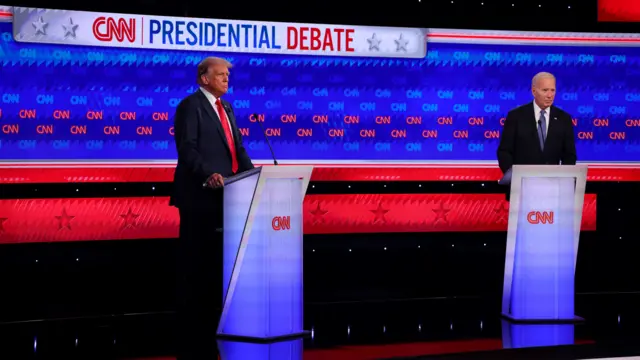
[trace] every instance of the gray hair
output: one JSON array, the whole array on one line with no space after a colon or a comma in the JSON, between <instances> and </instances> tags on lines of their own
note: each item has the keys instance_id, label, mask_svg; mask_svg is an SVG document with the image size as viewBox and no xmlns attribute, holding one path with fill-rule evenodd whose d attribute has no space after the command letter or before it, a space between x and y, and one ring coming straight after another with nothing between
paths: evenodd
<instances>
[{"instance_id":1,"label":"gray hair","mask_svg":"<svg viewBox=\"0 0 640 360\"><path fill-rule=\"evenodd\" d=\"M197 69L197 83L201 85L201 76L207 74L211 66L218 65L223 65L228 68L232 68L234 66L230 62L225 59L218 57L207 57L198 64Z\"/></svg>"},{"instance_id":2,"label":"gray hair","mask_svg":"<svg viewBox=\"0 0 640 360\"><path fill-rule=\"evenodd\" d=\"M533 77L532 82L532 87L536 87L537 83L541 80L545 78L550 78L554 80L555 81L556 80L554 75L550 73L546 72L539 72Z\"/></svg>"}]
</instances>

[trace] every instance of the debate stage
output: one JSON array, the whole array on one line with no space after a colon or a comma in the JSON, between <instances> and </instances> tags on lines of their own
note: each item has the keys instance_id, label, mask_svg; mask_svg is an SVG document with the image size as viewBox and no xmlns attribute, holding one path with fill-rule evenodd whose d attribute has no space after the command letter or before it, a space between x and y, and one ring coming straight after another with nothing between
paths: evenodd
<instances>
[{"instance_id":1,"label":"debate stage","mask_svg":"<svg viewBox=\"0 0 640 360\"><path fill-rule=\"evenodd\" d=\"M0 358L63 356L67 358L174 359L179 351L178 334L191 342L187 348L200 359L330 359L384 359L537 358L584 359L640 355L638 298L637 187L640 180L640 95L633 67L640 61L640 34L569 33L303 24L122 14L0 6L0 273L5 274L0 312ZM296 305L273 307L262 325L285 313L309 336L272 344L251 344L215 339L219 329L180 328L175 318L176 257L179 225L178 210L169 206L176 154L172 116L182 98L198 90L192 76L202 58L214 54L234 63L227 95L245 148L261 171L274 176L273 153L283 168L306 165L314 170L289 180L302 183L307 192L272 191L294 197L265 200L274 205L258 224L260 238L250 242L245 227L230 226L234 236L225 237L225 285L238 291L234 310L225 297L221 318L231 333L257 324L249 314L265 315L254 289L265 289L261 302ZM531 101L530 82L534 74L547 70L558 78L557 105L572 115L579 165L588 165L584 194L576 197L582 212L575 212L553 199L526 214L525 226L546 225L537 238L520 236L520 251L514 241L513 208L507 200L495 156L508 111ZM503 319L525 299L546 311L563 302L563 312L585 320L567 324L516 324ZM250 191L237 191L232 215L252 227ZM569 244L556 228L569 229L569 217L576 242ZM543 296L527 297L527 291L543 289L563 301ZM556 238L563 256L547 256ZM543 196L531 190L530 204ZM275 254L264 262L263 248ZM332 40L344 41L341 48L331 47ZM260 177L251 189L259 193Z\"/></svg>"}]
</instances>

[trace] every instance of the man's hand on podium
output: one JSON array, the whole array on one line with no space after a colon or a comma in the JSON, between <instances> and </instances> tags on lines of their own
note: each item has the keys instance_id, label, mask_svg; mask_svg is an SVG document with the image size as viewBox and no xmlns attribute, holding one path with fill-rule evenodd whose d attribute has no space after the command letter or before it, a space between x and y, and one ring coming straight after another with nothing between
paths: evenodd
<instances>
[{"instance_id":1,"label":"man's hand on podium","mask_svg":"<svg viewBox=\"0 0 640 360\"><path fill-rule=\"evenodd\" d=\"M208 177L206 184L206 187L213 188L219 188L224 186L224 180L221 174L215 173Z\"/></svg>"}]
</instances>

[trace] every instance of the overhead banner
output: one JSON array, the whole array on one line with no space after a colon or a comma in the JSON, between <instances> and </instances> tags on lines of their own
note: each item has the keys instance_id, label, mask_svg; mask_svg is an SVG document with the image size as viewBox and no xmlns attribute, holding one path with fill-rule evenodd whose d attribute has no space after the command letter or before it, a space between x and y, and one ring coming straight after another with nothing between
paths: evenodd
<instances>
[{"instance_id":1,"label":"overhead banner","mask_svg":"<svg viewBox=\"0 0 640 360\"><path fill-rule=\"evenodd\" d=\"M13 12L13 33L15 41L35 43L177 50L304 55L409 58L424 58L426 54L426 33L423 29L287 23L152 16L14 7Z\"/></svg>"}]
</instances>

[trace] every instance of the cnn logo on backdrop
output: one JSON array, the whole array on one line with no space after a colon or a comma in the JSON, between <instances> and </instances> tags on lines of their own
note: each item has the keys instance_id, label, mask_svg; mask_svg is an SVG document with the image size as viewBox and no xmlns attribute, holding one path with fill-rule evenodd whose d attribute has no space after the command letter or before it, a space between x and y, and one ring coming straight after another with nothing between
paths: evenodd
<instances>
[{"instance_id":1,"label":"cnn logo on backdrop","mask_svg":"<svg viewBox=\"0 0 640 360\"><path fill-rule=\"evenodd\" d=\"M291 226L291 221L290 216L277 216L272 218L272 226L273 230L277 231L290 230Z\"/></svg>"},{"instance_id":2,"label":"cnn logo on backdrop","mask_svg":"<svg viewBox=\"0 0 640 360\"><path fill-rule=\"evenodd\" d=\"M540 224L553 224L554 222L554 212L552 211L532 211L527 214L527 221L531 224L537 225Z\"/></svg>"}]
</instances>

